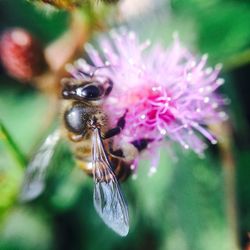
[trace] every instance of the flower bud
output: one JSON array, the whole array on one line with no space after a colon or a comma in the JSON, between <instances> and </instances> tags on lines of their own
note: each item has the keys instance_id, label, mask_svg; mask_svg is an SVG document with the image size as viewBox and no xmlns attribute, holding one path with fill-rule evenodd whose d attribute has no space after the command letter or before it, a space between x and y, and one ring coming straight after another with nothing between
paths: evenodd
<instances>
[{"instance_id":1,"label":"flower bud","mask_svg":"<svg viewBox=\"0 0 250 250\"><path fill-rule=\"evenodd\" d=\"M34 77L40 75L44 71L46 63L44 58L43 51L42 47L37 39L32 36L29 32L23 29L19 28L14 28L5 31L1 36L0 45L0 58L4 67L9 75L21 81L25 82L29 81Z\"/></svg>"}]
</instances>

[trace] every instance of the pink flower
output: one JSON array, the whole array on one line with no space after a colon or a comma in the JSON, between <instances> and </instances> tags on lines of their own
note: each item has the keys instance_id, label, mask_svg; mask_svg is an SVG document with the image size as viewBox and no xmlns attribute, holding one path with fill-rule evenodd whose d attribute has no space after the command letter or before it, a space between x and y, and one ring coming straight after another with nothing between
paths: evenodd
<instances>
[{"instance_id":1,"label":"pink flower","mask_svg":"<svg viewBox=\"0 0 250 250\"><path fill-rule=\"evenodd\" d=\"M119 144L132 141L141 138L149 138L154 140L149 150L154 151L163 143L174 141L179 143L186 149L191 149L201 156L206 146L201 137L206 137L213 145L217 142L215 137L209 130L208 125L225 119L226 115L221 108L225 103L223 98L215 92L219 86L223 84L224 80L218 77L221 68L220 64L212 68L206 66L207 60L207 54L199 58L193 54L179 42L178 36L174 36L173 43L169 48L165 48L159 44L150 45L149 40L141 44L134 32L120 31L112 31L109 38L103 38L99 40L100 54L90 45L86 45L86 51L94 66L90 66L81 58L70 71L75 78L83 77L82 72L94 72L94 76L110 78L114 84L112 91L106 100L103 107L109 116L111 125L115 126L116 122L124 113L127 108L126 125L122 133L116 136L115 142Z\"/></svg>"}]
</instances>

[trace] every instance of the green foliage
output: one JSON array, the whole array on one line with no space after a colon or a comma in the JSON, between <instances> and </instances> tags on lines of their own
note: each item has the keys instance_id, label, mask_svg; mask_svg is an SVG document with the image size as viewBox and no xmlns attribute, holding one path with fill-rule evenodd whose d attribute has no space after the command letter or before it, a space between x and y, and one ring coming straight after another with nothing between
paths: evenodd
<instances>
[{"instance_id":1,"label":"green foliage","mask_svg":"<svg viewBox=\"0 0 250 250\"><path fill-rule=\"evenodd\" d=\"M144 226L150 230L153 228L155 232L158 232L157 239L160 243L159 249L231 249L233 245L231 241L221 242L221 238L228 238L229 234L227 220L224 209L223 180L222 171L216 161L210 159L210 155L206 155L206 159L198 160L196 156L188 153L183 156L183 152L179 152L179 159L177 163L170 162L168 157L162 150L162 157L159 168L156 174L151 177L146 176L145 164L142 164L138 178L133 184L134 191L136 195L137 212L140 213L142 208L141 220L144 221ZM178 152L178 147L175 151Z\"/></svg>"},{"instance_id":2,"label":"green foliage","mask_svg":"<svg viewBox=\"0 0 250 250\"><path fill-rule=\"evenodd\" d=\"M250 12L250 1L241 1L233 0L229 1L223 0L203 1L195 0L172 0L172 6L178 17L180 16L188 21L192 21L196 27L197 35L197 44L203 53L209 53L212 62L214 63L218 62L229 63L232 57L237 57L239 53L243 53L249 48L250 40L250 32L249 28ZM233 65L228 65L232 67Z\"/></svg>"},{"instance_id":3,"label":"green foliage","mask_svg":"<svg viewBox=\"0 0 250 250\"><path fill-rule=\"evenodd\" d=\"M6 145L8 149L12 154L13 156L16 160L17 164L21 166L19 167L24 167L26 164L26 160L24 156L21 152L17 145L16 145L14 141L6 129L4 125L0 122L0 141L2 141L4 145Z\"/></svg>"},{"instance_id":4,"label":"green foliage","mask_svg":"<svg viewBox=\"0 0 250 250\"><path fill-rule=\"evenodd\" d=\"M31 250L38 249L45 250L52 249L52 244L53 240L52 231L53 229L50 224L49 219L45 217L43 211L30 210L29 208L24 207L12 210L8 217L5 220L3 229L1 230L0 243L0 249L11 250L18 249Z\"/></svg>"},{"instance_id":5,"label":"green foliage","mask_svg":"<svg viewBox=\"0 0 250 250\"><path fill-rule=\"evenodd\" d=\"M15 26L26 28L36 35L40 39L45 43L46 43L56 38L60 34L64 31L68 24L69 15L66 12L60 11L49 13L47 13L38 8L34 8L31 4L24 0L5 0L0 2L0 9L2 10L2 14L0 17L0 21L1 25L0 29L4 29Z\"/></svg>"}]
</instances>

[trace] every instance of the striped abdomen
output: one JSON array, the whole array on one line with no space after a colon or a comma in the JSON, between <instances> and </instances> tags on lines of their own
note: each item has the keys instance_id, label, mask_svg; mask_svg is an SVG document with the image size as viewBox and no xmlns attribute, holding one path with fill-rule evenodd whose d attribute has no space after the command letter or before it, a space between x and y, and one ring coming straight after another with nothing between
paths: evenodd
<instances>
[{"instance_id":1,"label":"striped abdomen","mask_svg":"<svg viewBox=\"0 0 250 250\"><path fill-rule=\"evenodd\" d=\"M74 151L77 164L87 175L91 176L93 175L92 170L92 161L91 148L91 144L90 142L84 143L78 143L78 145L75 145L73 149ZM130 174L131 174L131 170L130 165L121 159L108 155L111 165L113 171L118 181L125 181Z\"/></svg>"},{"instance_id":2,"label":"striped abdomen","mask_svg":"<svg viewBox=\"0 0 250 250\"><path fill-rule=\"evenodd\" d=\"M132 165L127 163L123 160L118 158L113 157L109 157L112 159L110 159L111 161L112 167L117 179L120 181L124 181L130 176L131 172L131 168L130 165Z\"/></svg>"}]
</instances>

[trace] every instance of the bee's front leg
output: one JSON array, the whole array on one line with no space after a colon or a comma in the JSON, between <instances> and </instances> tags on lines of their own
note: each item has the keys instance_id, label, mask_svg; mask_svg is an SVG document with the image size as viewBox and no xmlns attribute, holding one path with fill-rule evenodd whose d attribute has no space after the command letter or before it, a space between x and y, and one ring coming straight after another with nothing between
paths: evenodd
<instances>
[{"instance_id":1,"label":"bee's front leg","mask_svg":"<svg viewBox=\"0 0 250 250\"><path fill-rule=\"evenodd\" d=\"M138 139L131 142L131 144L132 144L136 147L139 152L147 148L148 144L154 140L152 139L148 139L150 138L144 139L146 138L140 138L142 139Z\"/></svg>"},{"instance_id":2,"label":"bee's front leg","mask_svg":"<svg viewBox=\"0 0 250 250\"><path fill-rule=\"evenodd\" d=\"M107 139L119 134L124 128L126 123L126 115L128 111L129 110L126 110L123 116L120 118L118 120L116 127L113 128L108 130L109 131L106 131L103 137L103 139Z\"/></svg>"}]
</instances>

